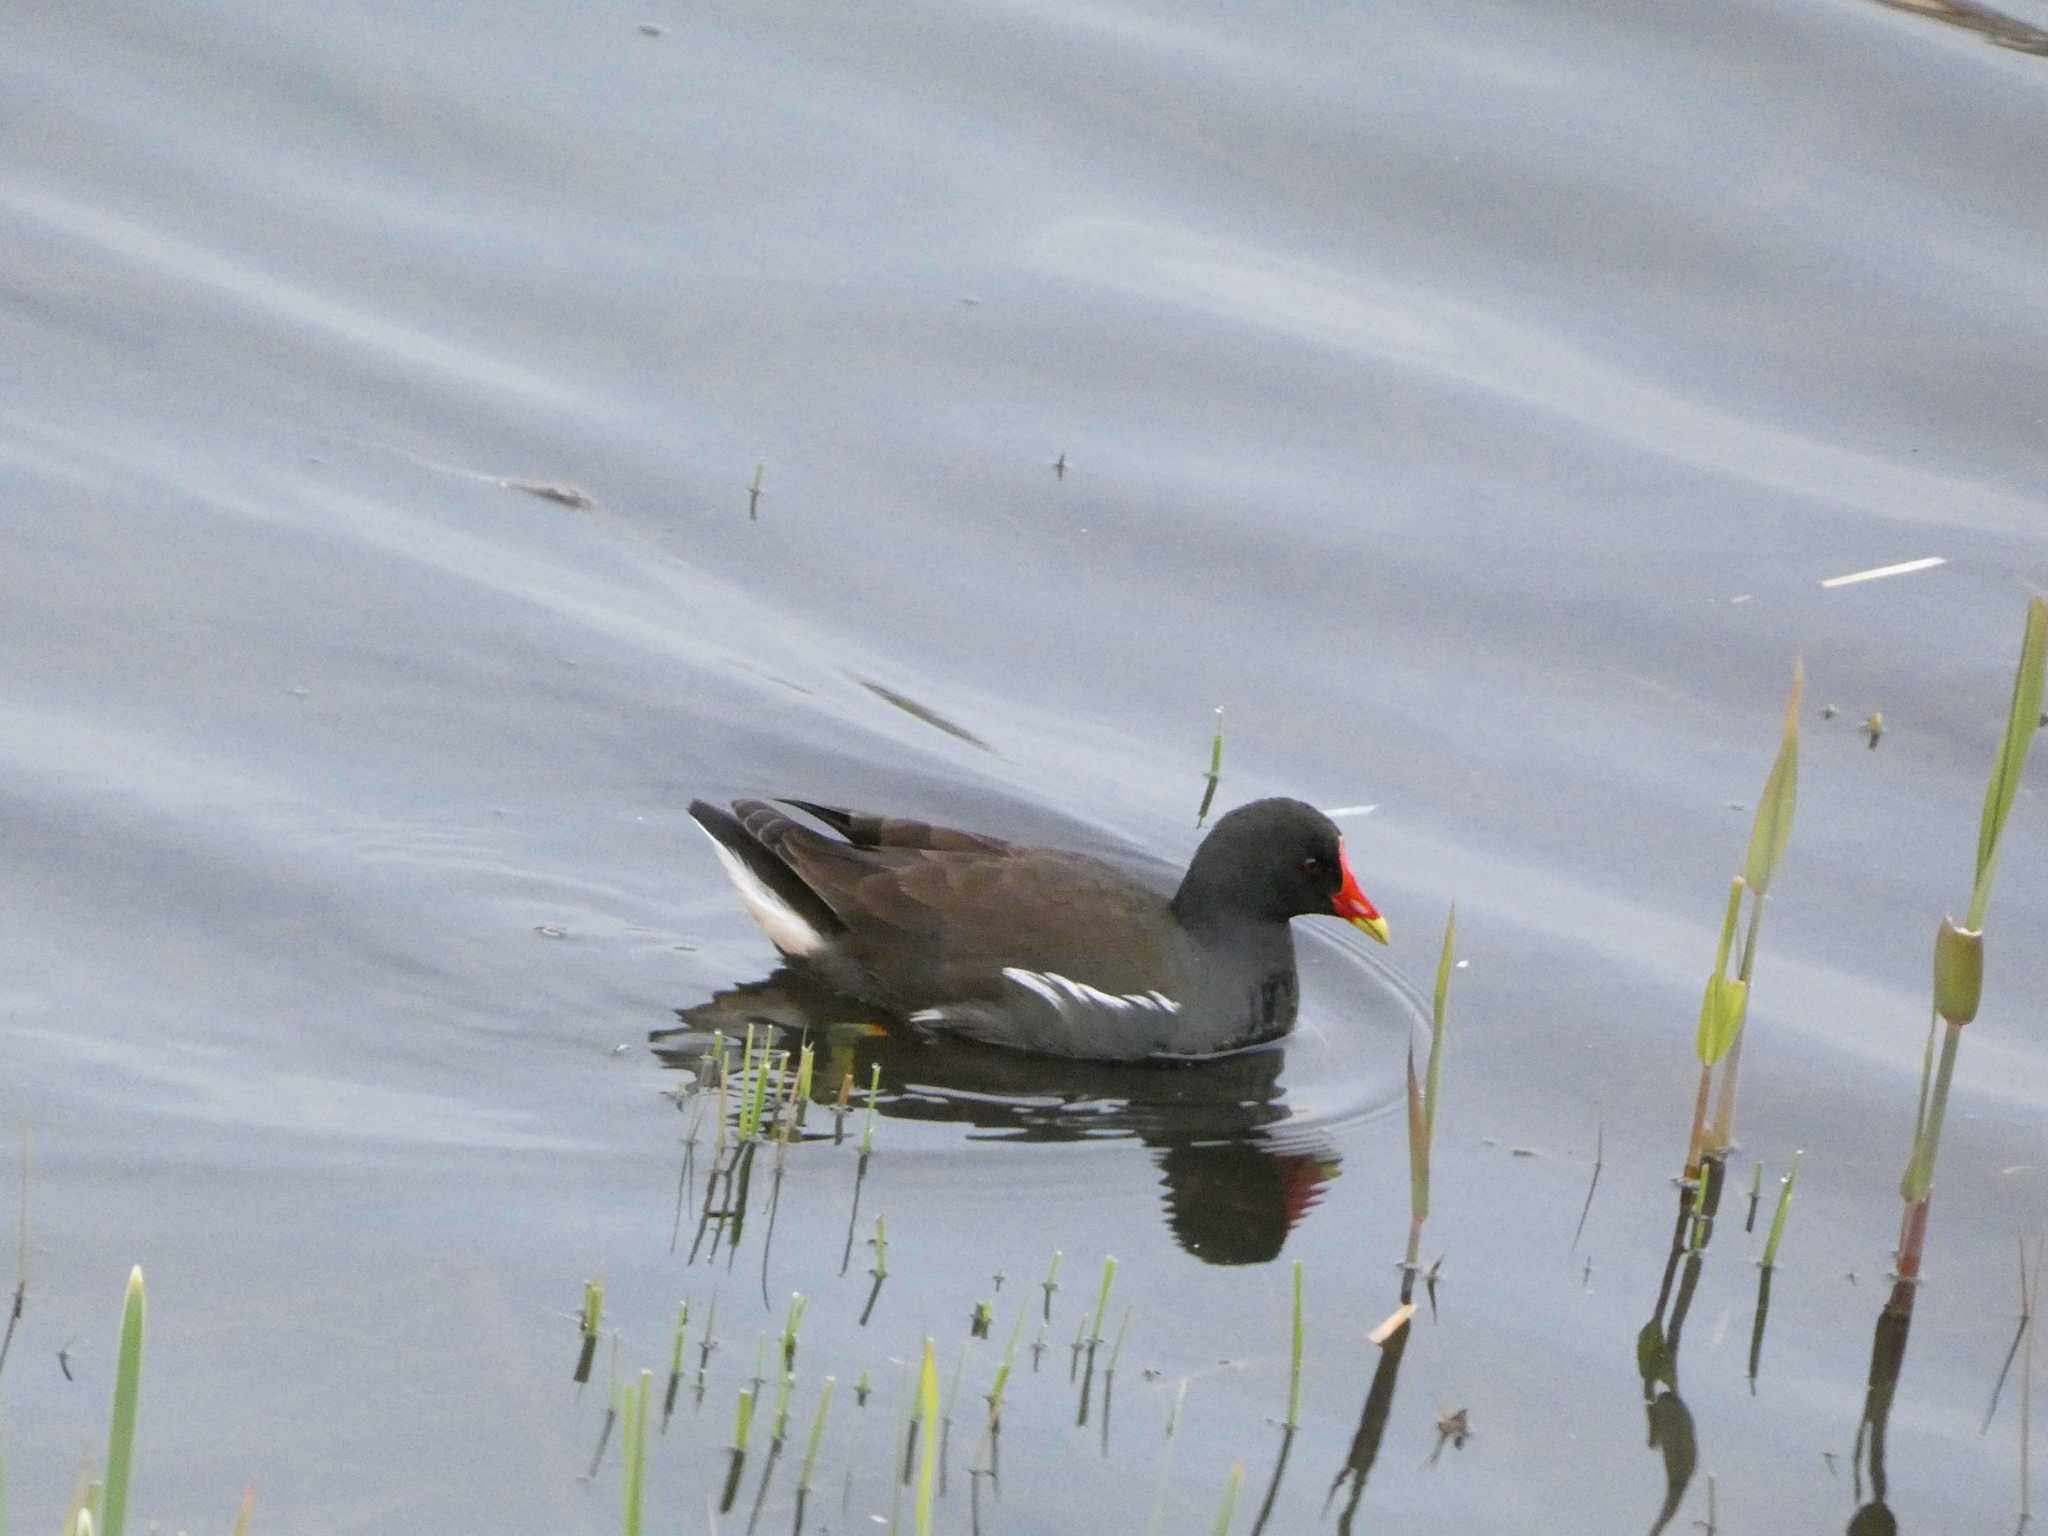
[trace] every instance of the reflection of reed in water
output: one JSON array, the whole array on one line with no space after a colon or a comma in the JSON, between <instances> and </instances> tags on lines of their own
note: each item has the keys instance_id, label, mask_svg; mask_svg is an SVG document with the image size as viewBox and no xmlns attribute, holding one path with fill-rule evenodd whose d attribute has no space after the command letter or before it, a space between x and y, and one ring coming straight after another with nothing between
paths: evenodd
<instances>
[{"instance_id":1,"label":"reflection of reed in water","mask_svg":"<svg viewBox=\"0 0 2048 1536\"><path fill-rule=\"evenodd\" d=\"M1679 1509L1699 1460L1693 1415L1678 1391L1678 1367L1683 1330L1703 1269L1706 1243L1710 1238L1725 1178L1708 1176L1699 1185L1681 1184L1671 1243L1652 1316L1639 1333L1636 1348L1649 1446L1662 1452L1666 1482L1666 1492L1649 1530L1653 1536L1667 1528Z\"/></svg>"},{"instance_id":2,"label":"reflection of reed in water","mask_svg":"<svg viewBox=\"0 0 2048 1536\"><path fill-rule=\"evenodd\" d=\"M1339 1168L1338 1154L1318 1133L1287 1134L1290 1112L1280 1078L1288 1056L1278 1045L1190 1065L1122 1065L1045 1059L1011 1051L881 1030L864 1007L785 969L762 981L730 989L698 1007L678 1011L680 1027L655 1032L655 1049L665 1062L697 1075L679 1101L698 1106L718 1087L709 1042L721 1032L730 1046L753 1028L764 1041L772 1030L815 1046L810 1102L834 1110L849 1075L860 1099L878 1071L883 1090L868 1100L883 1118L961 1123L998 1140L1060 1143L1122 1135L1156 1152L1167 1224L1181 1247L1207 1264L1238 1265L1271 1261ZM743 1234L758 1142L725 1140L730 1104L715 1125L720 1140L707 1181L692 1258L726 1249L727 1263ZM867 1168L863 1145L842 1259L850 1268ZM802 1129L775 1141L777 1189L787 1140L817 1141L830 1133ZM694 1164L695 1138L685 1148L686 1165ZM735 1086L728 1097L750 1103Z\"/></svg>"},{"instance_id":3,"label":"reflection of reed in water","mask_svg":"<svg viewBox=\"0 0 2048 1536\"><path fill-rule=\"evenodd\" d=\"M1410 1319L1403 1319L1380 1345L1381 1353L1362 1408L1360 1421L1343 1465L1334 1479L1325 1501L1325 1513L1347 1481L1351 1484L1346 1503L1337 1520L1338 1536L1351 1536L1352 1527L1366 1482L1377 1459L1389 1419L1400 1368L1412 1331L1412 1308L1405 1298L1411 1281L1405 1280L1402 1308L1411 1314Z\"/></svg>"}]
</instances>

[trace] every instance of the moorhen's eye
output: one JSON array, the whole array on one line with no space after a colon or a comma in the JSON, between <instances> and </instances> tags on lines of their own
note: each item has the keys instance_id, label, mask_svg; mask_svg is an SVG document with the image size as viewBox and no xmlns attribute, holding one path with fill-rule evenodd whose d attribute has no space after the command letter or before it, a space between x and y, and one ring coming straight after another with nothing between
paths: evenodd
<instances>
[{"instance_id":1,"label":"moorhen's eye","mask_svg":"<svg viewBox=\"0 0 2048 1536\"><path fill-rule=\"evenodd\" d=\"M1302 860L1302 867L1305 871L1313 873L1319 870L1322 866L1322 862L1317 856L1311 855Z\"/></svg>"}]
</instances>

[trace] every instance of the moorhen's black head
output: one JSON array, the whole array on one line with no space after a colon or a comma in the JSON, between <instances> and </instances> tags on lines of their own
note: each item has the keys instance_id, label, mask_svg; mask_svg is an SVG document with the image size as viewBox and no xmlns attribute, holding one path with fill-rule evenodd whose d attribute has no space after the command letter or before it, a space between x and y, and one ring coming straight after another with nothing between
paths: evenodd
<instances>
[{"instance_id":1,"label":"moorhen's black head","mask_svg":"<svg viewBox=\"0 0 2048 1536\"><path fill-rule=\"evenodd\" d=\"M1198 848L1173 904L1183 921L1198 926L1232 919L1283 923L1298 915L1335 915L1347 919L1382 943L1388 941L1385 922L1361 891L1346 859L1338 827L1318 809L1296 799L1273 798L1247 803L1222 817Z\"/></svg>"}]
</instances>

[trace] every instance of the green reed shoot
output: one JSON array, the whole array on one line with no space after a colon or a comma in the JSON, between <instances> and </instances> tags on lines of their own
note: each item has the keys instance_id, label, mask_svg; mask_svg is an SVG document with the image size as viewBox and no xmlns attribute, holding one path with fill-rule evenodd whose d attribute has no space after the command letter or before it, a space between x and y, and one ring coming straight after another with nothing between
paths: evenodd
<instances>
[{"instance_id":1,"label":"green reed shoot","mask_svg":"<svg viewBox=\"0 0 2048 1536\"><path fill-rule=\"evenodd\" d=\"M815 1066L815 1046L805 1042L801 1050L792 1101L795 1123L800 1127L810 1099Z\"/></svg>"},{"instance_id":2,"label":"green reed shoot","mask_svg":"<svg viewBox=\"0 0 2048 1536\"><path fill-rule=\"evenodd\" d=\"M860 1155L865 1158L871 1151L881 1072L880 1062L871 1064L871 1079L869 1087L863 1131L859 1148Z\"/></svg>"},{"instance_id":3,"label":"green reed shoot","mask_svg":"<svg viewBox=\"0 0 2048 1536\"><path fill-rule=\"evenodd\" d=\"M1407 1056L1407 1100L1409 1145L1411 1165L1411 1225L1404 1266L1411 1274L1418 1267L1420 1235L1430 1209L1431 1158L1434 1128L1439 1099L1442 1055L1446 1031L1446 1005L1455 947L1455 903L1447 917L1432 1003L1431 1041L1423 1082L1417 1082L1412 1041Z\"/></svg>"},{"instance_id":4,"label":"green reed shoot","mask_svg":"<svg viewBox=\"0 0 2048 1536\"><path fill-rule=\"evenodd\" d=\"M779 1119L784 1107L784 1096L783 1092L788 1054L786 1050L778 1050L771 1053L764 1052L764 1064L772 1063L772 1076L769 1084L762 1096L764 1107L772 1121Z\"/></svg>"},{"instance_id":5,"label":"green reed shoot","mask_svg":"<svg viewBox=\"0 0 2048 1536\"><path fill-rule=\"evenodd\" d=\"M1708 1132L1708 1114L1713 1070L1728 1054L1739 1035L1747 1008L1748 984L1738 976L1728 975L1728 966L1747 882L1740 874L1732 879L1713 970L1710 974L1703 997L1696 1034L1696 1048L1700 1070L1684 1175L1687 1180L1700 1180Z\"/></svg>"},{"instance_id":6,"label":"green reed shoot","mask_svg":"<svg viewBox=\"0 0 2048 1536\"><path fill-rule=\"evenodd\" d=\"M807 1298L800 1292L792 1292L782 1337L782 1354L785 1371L793 1369L798 1343L798 1339L807 1306Z\"/></svg>"},{"instance_id":7,"label":"green reed shoot","mask_svg":"<svg viewBox=\"0 0 2048 1536\"><path fill-rule=\"evenodd\" d=\"M1063 1257L1063 1250L1055 1249L1052 1254L1047 1276L1040 1287L1044 1294L1043 1320L1049 1324L1053 1294L1059 1289L1057 1277Z\"/></svg>"},{"instance_id":8,"label":"green reed shoot","mask_svg":"<svg viewBox=\"0 0 2048 1536\"><path fill-rule=\"evenodd\" d=\"M652 1373L650 1369L641 1369L636 1388L627 1390L624 1396L624 1512L623 1525L625 1536L641 1536L647 1421Z\"/></svg>"},{"instance_id":9,"label":"green reed shoot","mask_svg":"<svg viewBox=\"0 0 2048 1536\"><path fill-rule=\"evenodd\" d=\"M1774 1268L1780 1243L1784 1233L1799 1165L1798 1160L1804 1152L1795 1152L1795 1160L1790 1170L1783 1177L1761 1264L1766 1269Z\"/></svg>"},{"instance_id":10,"label":"green reed shoot","mask_svg":"<svg viewBox=\"0 0 2048 1536\"><path fill-rule=\"evenodd\" d=\"M1236 1501L1244 1479L1244 1467L1241 1461L1234 1465L1225 1485L1213 1529L1213 1536L1227 1536L1232 1521Z\"/></svg>"},{"instance_id":11,"label":"green reed shoot","mask_svg":"<svg viewBox=\"0 0 2048 1536\"><path fill-rule=\"evenodd\" d=\"M878 1281L887 1277L887 1242L884 1216L878 1212L875 1221L875 1229L872 1244L875 1254L875 1264L871 1272Z\"/></svg>"},{"instance_id":12,"label":"green reed shoot","mask_svg":"<svg viewBox=\"0 0 2048 1536\"><path fill-rule=\"evenodd\" d=\"M917 1400L920 1429L919 1464L915 1510L917 1536L929 1536L938 1457L940 1425L940 1396L933 1340L926 1336L918 1381Z\"/></svg>"},{"instance_id":13,"label":"green reed shoot","mask_svg":"<svg viewBox=\"0 0 2048 1536\"><path fill-rule=\"evenodd\" d=\"M747 1450L754 1409L755 1395L750 1388L742 1388L739 1394L735 1432L734 1450L744 1455Z\"/></svg>"},{"instance_id":14,"label":"green reed shoot","mask_svg":"<svg viewBox=\"0 0 2048 1536\"><path fill-rule=\"evenodd\" d=\"M664 1417L663 1428L665 1433L668 1416L672 1414L682 1375L689 1313L689 1305L686 1299L679 1303L679 1313L673 1339L671 1360L664 1397Z\"/></svg>"},{"instance_id":15,"label":"green reed shoot","mask_svg":"<svg viewBox=\"0 0 2048 1536\"><path fill-rule=\"evenodd\" d=\"M122 1536L125 1524L135 1433L146 1308L143 1275L139 1266L132 1268L124 1302L108 1446L104 1495L100 1503L102 1536Z\"/></svg>"},{"instance_id":16,"label":"green reed shoot","mask_svg":"<svg viewBox=\"0 0 2048 1536\"><path fill-rule=\"evenodd\" d=\"M1020 1306L1001 1361L986 1399L989 1409L989 1417L991 1426L999 1422L1004 1394L1013 1367L1016 1349L1024 1319L1025 1307Z\"/></svg>"},{"instance_id":17,"label":"green reed shoot","mask_svg":"<svg viewBox=\"0 0 2048 1536\"><path fill-rule=\"evenodd\" d=\"M252 1483L245 1491L234 1524L231 1529L231 1536L246 1536L252 1519L256 1496L256 1486ZM6 1536L4 1524L0 1524L0 1536Z\"/></svg>"},{"instance_id":18,"label":"green reed shoot","mask_svg":"<svg viewBox=\"0 0 2048 1536\"><path fill-rule=\"evenodd\" d=\"M1988 783L1981 818L1972 896L1964 924L1960 928L1947 916L1937 931L1934 955L1934 993L1920 1087L1912 1151L1900 1186L1906 1209L1899 1246L1898 1273L1903 1280L1919 1277L1938 1149L1962 1030L1976 1015L1981 996L1983 968L1983 927L2004 828L2019 784L2032 738L2041 718L2044 672L2048 672L2048 600L2035 596L2028 605L2022 648L2004 734ZM1933 1054L1937 1025L1945 1025L1938 1068Z\"/></svg>"},{"instance_id":19,"label":"green reed shoot","mask_svg":"<svg viewBox=\"0 0 2048 1536\"><path fill-rule=\"evenodd\" d=\"M795 1382L794 1372L785 1370L779 1374L776 1403L771 1435L772 1442L779 1448L786 1435L789 1404Z\"/></svg>"},{"instance_id":20,"label":"green reed shoot","mask_svg":"<svg viewBox=\"0 0 2048 1536\"><path fill-rule=\"evenodd\" d=\"M1223 732L1224 709L1220 706L1215 709L1215 725L1209 769L1205 776L1205 790L1198 809L1197 829L1204 825L1219 784L1224 741Z\"/></svg>"},{"instance_id":21,"label":"green reed shoot","mask_svg":"<svg viewBox=\"0 0 2048 1536\"><path fill-rule=\"evenodd\" d=\"M808 1492L812 1485L813 1476L827 1414L833 1396L836 1380L835 1376L827 1375L822 1380L821 1393L809 1434L804 1458L801 1466L798 1485L800 1491Z\"/></svg>"},{"instance_id":22,"label":"green reed shoot","mask_svg":"<svg viewBox=\"0 0 2048 1536\"><path fill-rule=\"evenodd\" d=\"M604 1284L601 1278L586 1281L579 1323L582 1343L572 1379L579 1385L587 1384L594 1359L602 1319L604 1299Z\"/></svg>"},{"instance_id":23,"label":"green reed shoot","mask_svg":"<svg viewBox=\"0 0 2048 1536\"><path fill-rule=\"evenodd\" d=\"M1105 1258L1102 1280L1099 1289L1098 1302L1089 1338L1098 1343L1102 1341L1102 1328L1111 1289L1117 1266L1117 1260L1111 1255Z\"/></svg>"},{"instance_id":24,"label":"green reed shoot","mask_svg":"<svg viewBox=\"0 0 2048 1536\"><path fill-rule=\"evenodd\" d=\"M1725 1053L1712 1128L1704 1143L1710 1152L1724 1153L1733 1145L1738 1084L1748 993L1752 978L1763 905L1789 839L1796 808L1798 771L1798 720L1803 701L1803 666L1797 666L1789 695L1779 749L1760 796L1741 877L1751 896L1750 914L1736 979L1742 992L1738 1001L1723 1000L1722 1006L1735 1012L1733 1033Z\"/></svg>"},{"instance_id":25,"label":"green reed shoot","mask_svg":"<svg viewBox=\"0 0 2048 1536\"><path fill-rule=\"evenodd\" d=\"M1293 1262L1292 1285L1292 1331L1290 1357L1290 1378L1287 1413L1285 1426L1290 1432L1298 1428L1302 1357L1304 1340L1303 1296L1303 1262L1298 1259Z\"/></svg>"}]
</instances>

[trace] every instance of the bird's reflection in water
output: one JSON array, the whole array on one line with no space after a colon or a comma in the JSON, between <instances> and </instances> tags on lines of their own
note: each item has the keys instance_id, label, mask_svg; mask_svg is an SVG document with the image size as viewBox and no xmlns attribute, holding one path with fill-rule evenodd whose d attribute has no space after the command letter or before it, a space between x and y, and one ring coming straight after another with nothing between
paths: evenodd
<instances>
[{"instance_id":1,"label":"bird's reflection in water","mask_svg":"<svg viewBox=\"0 0 2048 1536\"><path fill-rule=\"evenodd\" d=\"M878 1027L869 1010L785 968L761 981L726 990L697 1007L677 1010L678 1027L654 1032L655 1051L673 1066L695 1068L716 1032L733 1042L766 1025L782 1032L784 1045L806 1036L817 1051L812 1087L814 1105L833 1106L849 1073L860 1110L874 1067L881 1067L877 1112L885 1118L961 1123L993 1139L1037 1143L1124 1136L1153 1149L1161 1173L1166 1220L1179 1246L1205 1263L1235 1265L1271 1261L1339 1168L1339 1154L1320 1132L1291 1124L1281 1077L1287 1061L1287 1041L1198 1063L1108 1064L1042 1057Z\"/></svg>"}]
</instances>

